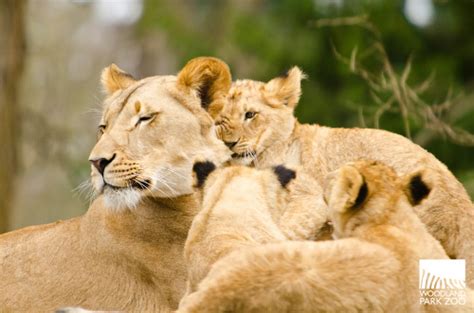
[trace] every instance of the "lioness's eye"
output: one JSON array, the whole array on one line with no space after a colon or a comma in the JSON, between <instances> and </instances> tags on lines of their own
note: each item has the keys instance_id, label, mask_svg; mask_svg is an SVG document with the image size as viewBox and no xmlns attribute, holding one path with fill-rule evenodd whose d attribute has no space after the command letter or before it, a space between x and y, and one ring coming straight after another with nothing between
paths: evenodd
<instances>
[{"instance_id":1,"label":"lioness's eye","mask_svg":"<svg viewBox=\"0 0 474 313\"><path fill-rule=\"evenodd\" d=\"M256 112L248 111L250 112L246 112L245 114L245 118L246 120L249 119L253 118L256 114Z\"/></svg>"},{"instance_id":2,"label":"lioness's eye","mask_svg":"<svg viewBox=\"0 0 474 313\"><path fill-rule=\"evenodd\" d=\"M99 125L98 127L98 131L101 135L102 134L105 132L106 126L107 125Z\"/></svg>"},{"instance_id":3,"label":"lioness's eye","mask_svg":"<svg viewBox=\"0 0 474 313\"><path fill-rule=\"evenodd\" d=\"M139 117L139 118L136 124L137 126L139 123L146 122L153 120L156 117L157 113L154 113L146 115Z\"/></svg>"},{"instance_id":4,"label":"lioness's eye","mask_svg":"<svg viewBox=\"0 0 474 313\"><path fill-rule=\"evenodd\" d=\"M147 121L152 119L152 116L142 116L144 117L140 117L139 120L140 122Z\"/></svg>"},{"instance_id":5,"label":"lioness's eye","mask_svg":"<svg viewBox=\"0 0 474 313\"><path fill-rule=\"evenodd\" d=\"M102 136L104 134L106 127L107 126L102 124L98 126L98 131L97 136L99 139L101 135Z\"/></svg>"}]
</instances>

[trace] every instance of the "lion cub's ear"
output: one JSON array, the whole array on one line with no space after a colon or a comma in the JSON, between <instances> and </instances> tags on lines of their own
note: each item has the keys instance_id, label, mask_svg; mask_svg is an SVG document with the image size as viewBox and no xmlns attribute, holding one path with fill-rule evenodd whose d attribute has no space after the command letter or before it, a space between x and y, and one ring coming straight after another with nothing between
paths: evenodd
<instances>
[{"instance_id":1,"label":"lion cub's ear","mask_svg":"<svg viewBox=\"0 0 474 313\"><path fill-rule=\"evenodd\" d=\"M298 103L301 95L301 80L307 77L296 65L286 73L269 81L270 82L266 83L263 89L263 94L267 102L272 106L276 106L285 105L291 108L295 108Z\"/></svg>"},{"instance_id":2,"label":"lion cub's ear","mask_svg":"<svg viewBox=\"0 0 474 313\"><path fill-rule=\"evenodd\" d=\"M122 70L117 66L115 64L111 64L111 65L107 67L102 71L101 78L101 82L104 89L107 93L109 95L120 89L125 89L137 81L129 74Z\"/></svg>"},{"instance_id":3,"label":"lion cub's ear","mask_svg":"<svg viewBox=\"0 0 474 313\"><path fill-rule=\"evenodd\" d=\"M433 186L430 183L433 173L426 169L422 170L419 170L411 174L406 175L403 179L403 189L410 203L414 206L419 204L426 198L427 198L431 191Z\"/></svg>"},{"instance_id":4,"label":"lion cub's ear","mask_svg":"<svg viewBox=\"0 0 474 313\"><path fill-rule=\"evenodd\" d=\"M200 57L190 60L178 74L178 85L195 90L200 98L201 106L208 111L213 118L220 112L224 104L223 102L223 98L228 92L231 86L232 80L230 70L227 64L217 58L209 57Z\"/></svg>"},{"instance_id":5,"label":"lion cub's ear","mask_svg":"<svg viewBox=\"0 0 474 313\"><path fill-rule=\"evenodd\" d=\"M295 179L296 177L296 172L293 170L289 169L282 165L279 165L272 168L277 177L282 187L285 188L291 180Z\"/></svg>"},{"instance_id":6,"label":"lion cub's ear","mask_svg":"<svg viewBox=\"0 0 474 313\"><path fill-rule=\"evenodd\" d=\"M340 213L344 213L350 210L359 208L367 198L369 189L363 176L355 167L348 165L342 167L328 176L324 192L326 201L330 209Z\"/></svg>"},{"instance_id":7,"label":"lion cub's ear","mask_svg":"<svg viewBox=\"0 0 474 313\"><path fill-rule=\"evenodd\" d=\"M195 174L195 179L196 181L194 185L198 188L201 188L204 184L206 180L210 173L212 173L216 168L215 164L209 161L207 161L201 162L199 161L194 163L193 167L193 171Z\"/></svg>"}]
</instances>

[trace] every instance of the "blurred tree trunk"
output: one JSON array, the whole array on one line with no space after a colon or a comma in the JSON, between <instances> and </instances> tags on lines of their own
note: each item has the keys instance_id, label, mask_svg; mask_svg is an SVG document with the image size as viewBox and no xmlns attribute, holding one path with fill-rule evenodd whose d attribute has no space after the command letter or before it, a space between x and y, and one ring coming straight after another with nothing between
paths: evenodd
<instances>
[{"instance_id":1,"label":"blurred tree trunk","mask_svg":"<svg viewBox=\"0 0 474 313\"><path fill-rule=\"evenodd\" d=\"M18 155L20 123L20 112L17 101L17 92L24 62L25 50L24 15L25 4L25 0L0 0L0 149L0 233L7 231L8 227L9 213L13 197L14 187L14 178L18 168Z\"/></svg>"}]
</instances>

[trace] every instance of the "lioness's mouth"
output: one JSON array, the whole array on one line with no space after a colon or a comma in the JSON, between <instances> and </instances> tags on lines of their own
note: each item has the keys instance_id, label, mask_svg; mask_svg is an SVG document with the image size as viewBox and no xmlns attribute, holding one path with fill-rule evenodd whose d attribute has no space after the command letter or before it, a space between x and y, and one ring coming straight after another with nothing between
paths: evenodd
<instances>
[{"instance_id":1,"label":"lioness's mouth","mask_svg":"<svg viewBox=\"0 0 474 313\"><path fill-rule=\"evenodd\" d=\"M147 179L143 180L133 180L131 187L134 188L142 190L146 189L151 186L151 181Z\"/></svg>"},{"instance_id":2,"label":"lioness's mouth","mask_svg":"<svg viewBox=\"0 0 474 313\"><path fill-rule=\"evenodd\" d=\"M119 190L127 187L122 187L113 185L105 182L104 185L104 189L107 188L109 188L115 190Z\"/></svg>"},{"instance_id":3,"label":"lioness's mouth","mask_svg":"<svg viewBox=\"0 0 474 313\"><path fill-rule=\"evenodd\" d=\"M147 179L144 180L134 180L129 184L127 184L127 186L120 187L122 186L117 186L110 184L106 182L104 184L104 188L107 187L113 190L122 190L126 189L131 188L142 190L146 189L151 185L151 181Z\"/></svg>"}]
</instances>

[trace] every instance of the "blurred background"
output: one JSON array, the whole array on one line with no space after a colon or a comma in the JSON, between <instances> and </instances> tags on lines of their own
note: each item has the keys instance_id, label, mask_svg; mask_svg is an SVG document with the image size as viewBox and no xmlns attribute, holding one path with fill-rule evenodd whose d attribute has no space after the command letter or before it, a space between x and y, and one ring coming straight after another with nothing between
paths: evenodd
<instances>
[{"instance_id":1,"label":"blurred background","mask_svg":"<svg viewBox=\"0 0 474 313\"><path fill-rule=\"evenodd\" d=\"M202 55L212 55L223 59L230 65L234 78L249 78L266 81L295 65L300 66L309 76L303 83L303 96L296 112L300 121L333 126L382 128L405 135L431 152L447 165L464 184L473 197L474 190L474 0L281 0L277 1L223 0L180 1L174 0L0 0L0 232L84 214L90 202L79 186L89 177L88 154L94 145L102 98L99 76L102 68L114 62L137 78L151 75L176 73L191 58Z\"/></svg>"}]
</instances>

